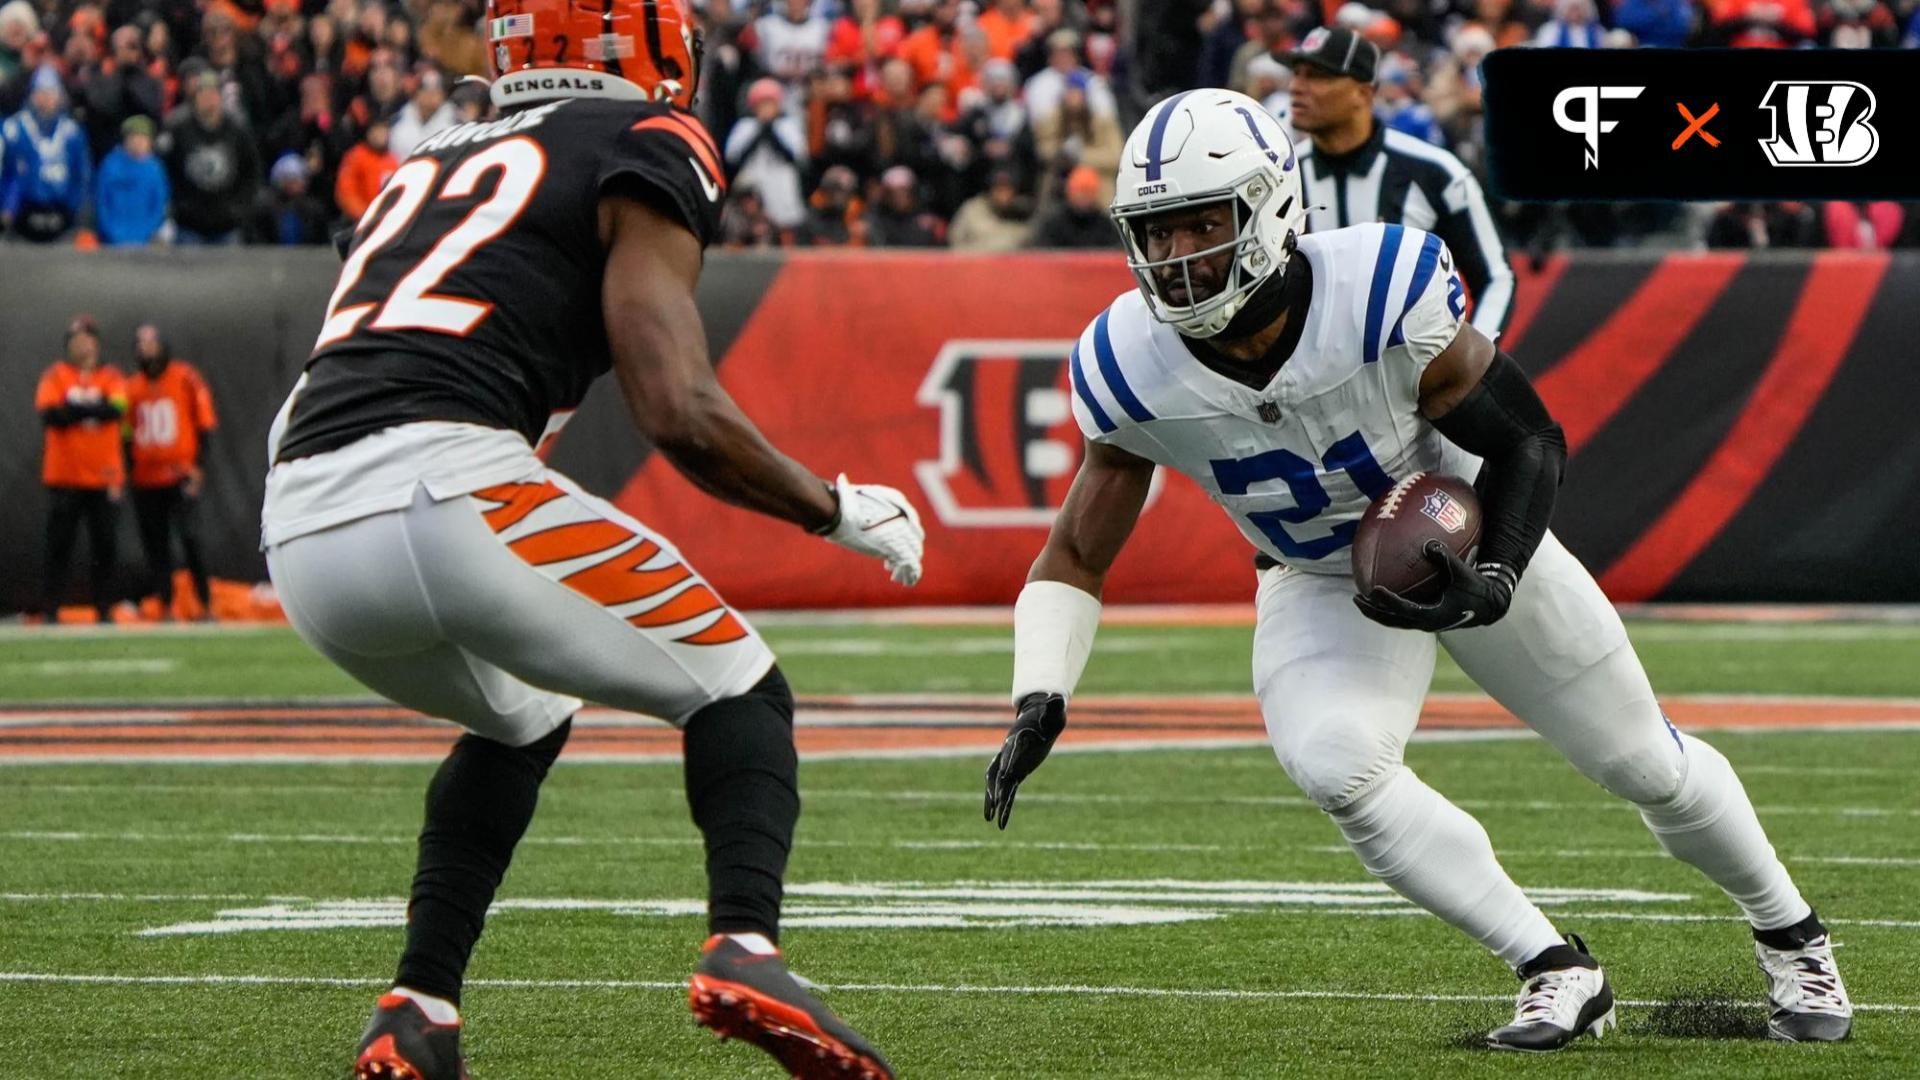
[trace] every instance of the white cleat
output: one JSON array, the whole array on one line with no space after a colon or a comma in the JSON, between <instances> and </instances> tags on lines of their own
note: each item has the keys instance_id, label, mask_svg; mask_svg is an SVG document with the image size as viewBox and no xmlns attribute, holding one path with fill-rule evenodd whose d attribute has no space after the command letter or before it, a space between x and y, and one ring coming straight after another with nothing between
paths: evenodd
<instances>
[{"instance_id":1,"label":"white cleat","mask_svg":"<svg viewBox=\"0 0 1920 1080\"><path fill-rule=\"evenodd\" d=\"M1756 941L1755 948L1758 964L1769 982L1769 1002L1772 1008L1767 1033L1774 1040L1793 1042L1837 1042L1850 1034L1853 1009L1833 955L1834 946L1823 932L1797 950L1776 949Z\"/></svg>"},{"instance_id":2,"label":"white cleat","mask_svg":"<svg viewBox=\"0 0 1920 1080\"><path fill-rule=\"evenodd\" d=\"M1494 1050L1545 1053L1561 1050L1585 1033L1599 1038L1617 1024L1613 992L1603 970L1595 962L1578 936L1568 935L1569 945L1552 948L1526 965L1519 971L1524 983L1518 997L1514 1022L1488 1034L1487 1045Z\"/></svg>"}]
</instances>

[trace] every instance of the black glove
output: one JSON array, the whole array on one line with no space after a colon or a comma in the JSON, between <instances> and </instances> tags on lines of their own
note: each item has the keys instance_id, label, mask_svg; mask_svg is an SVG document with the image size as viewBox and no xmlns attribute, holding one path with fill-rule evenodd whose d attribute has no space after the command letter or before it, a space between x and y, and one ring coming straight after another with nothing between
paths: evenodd
<instances>
[{"instance_id":1,"label":"black glove","mask_svg":"<svg viewBox=\"0 0 1920 1080\"><path fill-rule=\"evenodd\" d=\"M1469 566L1437 539L1429 540L1422 554L1439 566L1446 580L1439 598L1431 604L1416 604L1378 585L1369 594L1355 597L1356 606L1370 619L1390 627L1435 633L1492 624L1507 614L1518 577L1513 570L1501 563L1484 563L1477 567Z\"/></svg>"},{"instance_id":2,"label":"black glove","mask_svg":"<svg viewBox=\"0 0 1920 1080\"><path fill-rule=\"evenodd\" d=\"M1044 761L1066 724L1065 701L1062 695L1035 692L1024 696L1018 704L1016 718L1000 750L986 771L985 817L989 822L997 820L1000 829L1006 829L1016 793L1021 783Z\"/></svg>"}]
</instances>

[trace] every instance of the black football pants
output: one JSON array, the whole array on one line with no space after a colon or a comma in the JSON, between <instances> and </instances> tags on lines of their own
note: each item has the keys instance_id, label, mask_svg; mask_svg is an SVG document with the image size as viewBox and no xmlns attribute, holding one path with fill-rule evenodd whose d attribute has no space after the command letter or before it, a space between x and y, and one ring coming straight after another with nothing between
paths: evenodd
<instances>
[{"instance_id":1,"label":"black football pants","mask_svg":"<svg viewBox=\"0 0 1920 1080\"><path fill-rule=\"evenodd\" d=\"M113 586L117 555L115 507L105 490L53 487L48 489L49 503L46 536L42 609L49 619L54 618L65 596L69 565L82 522L87 527L92 573L92 601L103 622L110 621L111 607L117 599Z\"/></svg>"},{"instance_id":2,"label":"black football pants","mask_svg":"<svg viewBox=\"0 0 1920 1080\"><path fill-rule=\"evenodd\" d=\"M132 489L132 498L148 575L142 595L158 595L164 611L170 610L173 598L173 537L178 537L185 564L202 607L210 608L210 590L204 565L195 509L198 501L185 495L184 483L165 487Z\"/></svg>"}]
</instances>

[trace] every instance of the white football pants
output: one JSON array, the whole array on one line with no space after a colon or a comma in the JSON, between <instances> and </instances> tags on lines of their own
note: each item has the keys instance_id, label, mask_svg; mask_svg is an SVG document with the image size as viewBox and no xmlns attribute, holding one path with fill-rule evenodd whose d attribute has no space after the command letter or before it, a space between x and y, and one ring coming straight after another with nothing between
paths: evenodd
<instances>
[{"instance_id":1,"label":"white football pants","mask_svg":"<svg viewBox=\"0 0 1920 1080\"><path fill-rule=\"evenodd\" d=\"M267 550L270 573L284 608L299 636L370 689L408 708L450 720L482 736L517 747L549 734L587 700L680 723L706 704L747 691L771 669L774 657L758 634L683 560L672 544L552 470L538 470L526 480L437 501L419 487L411 505L288 540Z\"/></svg>"},{"instance_id":2,"label":"white football pants","mask_svg":"<svg viewBox=\"0 0 1920 1080\"><path fill-rule=\"evenodd\" d=\"M1528 568L1508 614L1495 625L1437 635L1382 627L1356 610L1350 577L1274 568L1261 573L1253 661L1254 682L1272 744L1286 773L1307 796L1330 814L1369 871L1412 900L1470 935L1515 967L1561 939L1506 874L1480 824L1416 778L1402 762L1431 681L1438 642L1484 691L1556 747L1586 777L1637 806L1666 850L1704 871L1762 930L1792 925L1810 912L1768 842L1739 780L1713 747L1673 729L1662 712L1617 614L1586 569L1549 532Z\"/></svg>"}]
</instances>

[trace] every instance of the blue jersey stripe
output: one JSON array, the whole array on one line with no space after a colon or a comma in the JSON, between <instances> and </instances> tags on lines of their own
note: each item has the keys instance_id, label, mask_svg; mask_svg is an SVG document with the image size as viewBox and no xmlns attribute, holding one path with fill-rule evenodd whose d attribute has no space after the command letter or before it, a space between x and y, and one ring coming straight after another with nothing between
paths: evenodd
<instances>
[{"instance_id":1,"label":"blue jersey stripe","mask_svg":"<svg viewBox=\"0 0 1920 1080\"><path fill-rule=\"evenodd\" d=\"M1102 433L1110 433L1117 427L1093 396L1088 385L1081 362L1079 346L1077 342L1070 355L1070 375L1073 389L1091 415L1096 425Z\"/></svg>"},{"instance_id":2,"label":"blue jersey stripe","mask_svg":"<svg viewBox=\"0 0 1920 1080\"><path fill-rule=\"evenodd\" d=\"M1096 320L1094 330L1094 341L1097 363L1115 399L1130 418L1136 422L1147 422L1156 418L1144 405L1128 385L1115 357L1108 330L1110 311L1104 311Z\"/></svg>"},{"instance_id":3,"label":"blue jersey stripe","mask_svg":"<svg viewBox=\"0 0 1920 1080\"><path fill-rule=\"evenodd\" d=\"M1442 245L1440 237L1429 233L1422 246L1414 271L1410 287L1387 343L1389 348L1404 343L1403 328L1404 320L1423 293L1437 267Z\"/></svg>"},{"instance_id":4,"label":"blue jersey stripe","mask_svg":"<svg viewBox=\"0 0 1920 1080\"><path fill-rule=\"evenodd\" d=\"M1403 235L1403 226L1389 223L1385 227L1371 283L1365 321L1363 362L1371 363L1379 358L1384 327L1388 288L1392 276Z\"/></svg>"},{"instance_id":5,"label":"blue jersey stripe","mask_svg":"<svg viewBox=\"0 0 1920 1080\"><path fill-rule=\"evenodd\" d=\"M1171 118L1180 100L1193 91L1185 91L1169 99L1156 116L1149 135L1145 178L1150 181L1162 179L1162 166L1161 157L1165 134Z\"/></svg>"}]
</instances>

